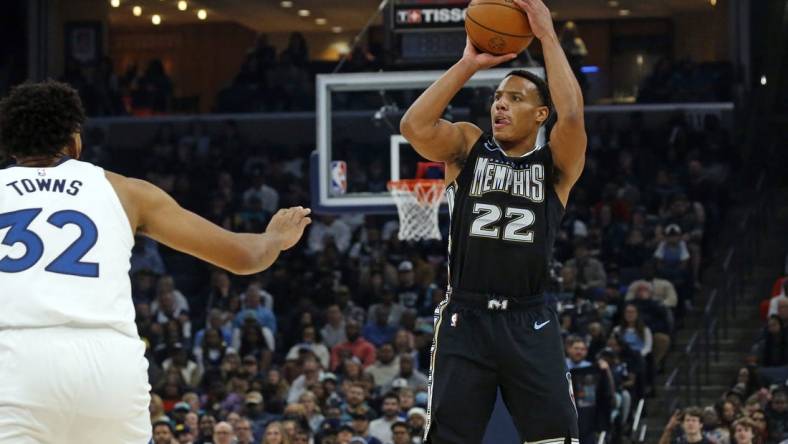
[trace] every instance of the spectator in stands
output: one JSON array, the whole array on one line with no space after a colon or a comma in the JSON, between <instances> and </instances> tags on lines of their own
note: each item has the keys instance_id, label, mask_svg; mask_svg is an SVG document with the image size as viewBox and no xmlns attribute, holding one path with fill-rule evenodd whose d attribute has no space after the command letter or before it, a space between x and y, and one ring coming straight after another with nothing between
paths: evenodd
<instances>
[{"instance_id":1,"label":"spectator in stands","mask_svg":"<svg viewBox=\"0 0 788 444\"><path fill-rule=\"evenodd\" d=\"M782 289L779 295L770 299L769 303L768 316L777 315L780 301L784 300L788 300L788 279L783 279L782 284Z\"/></svg>"},{"instance_id":2,"label":"spectator in stands","mask_svg":"<svg viewBox=\"0 0 788 444\"><path fill-rule=\"evenodd\" d=\"M339 307L346 321L351 319L356 321L360 325L364 325L365 317L365 310L354 303L351 299L350 291L348 287L344 285L340 285L335 289L334 294L335 302Z\"/></svg>"},{"instance_id":3,"label":"spectator in stands","mask_svg":"<svg viewBox=\"0 0 788 444\"><path fill-rule=\"evenodd\" d=\"M253 444L256 442L254 436L252 432L252 425L249 419L241 418L238 422L234 428L234 432L236 436L237 440L237 444Z\"/></svg>"},{"instance_id":4,"label":"spectator in stands","mask_svg":"<svg viewBox=\"0 0 788 444\"><path fill-rule=\"evenodd\" d=\"M636 307L643 320L644 324L651 330L653 338L653 366L659 367L670 346L670 335L672 331L672 317L669 309L660 302L653 300L653 287L648 283L643 282L636 290L635 299L629 303Z\"/></svg>"},{"instance_id":5,"label":"spectator in stands","mask_svg":"<svg viewBox=\"0 0 788 444\"><path fill-rule=\"evenodd\" d=\"M751 413L750 418L753 424L753 428L754 440L755 444L765 444L768 438L767 421L765 412L761 410L756 410Z\"/></svg>"},{"instance_id":6,"label":"spectator in stands","mask_svg":"<svg viewBox=\"0 0 788 444\"><path fill-rule=\"evenodd\" d=\"M235 441L235 434L232 427L229 423L225 422L220 422L215 425L213 435L213 444L233 444Z\"/></svg>"},{"instance_id":7,"label":"spectator in stands","mask_svg":"<svg viewBox=\"0 0 788 444\"><path fill-rule=\"evenodd\" d=\"M285 431L283 426L281 422L277 421L273 421L268 424L265 429L264 436L262 440L262 444L292 444L288 435Z\"/></svg>"},{"instance_id":8,"label":"spectator in stands","mask_svg":"<svg viewBox=\"0 0 788 444\"><path fill-rule=\"evenodd\" d=\"M320 363L314 354L310 353L305 353L301 359L300 365L302 369L302 374L295 379L291 385L290 388L287 399L287 403L290 404L297 402L301 395L306 391L308 386L320 382L323 375Z\"/></svg>"},{"instance_id":9,"label":"spectator in stands","mask_svg":"<svg viewBox=\"0 0 788 444\"><path fill-rule=\"evenodd\" d=\"M209 414L205 414L200 418L199 425L199 433L198 438L196 441L198 444L213 443L213 431L216 424L216 420L214 416Z\"/></svg>"},{"instance_id":10,"label":"spectator in stands","mask_svg":"<svg viewBox=\"0 0 788 444\"><path fill-rule=\"evenodd\" d=\"M709 440L704 437L702 433L703 427L703 411L698 407L693 406L687 408L683 411L677 411L672 415L659 440L659 444L711 444Z\"/></svg>"},{"instance_id":11,"label":"spectator in stands","mask_svg":"<svg viewBox=\"0 0 788 444\"><path fill-rule=\"evenodd\" d=\"M768 436L767 443L780 443L784 440L788 439L788 393L785 389L781 388L774 391L765 411L767 423Z\"/></svg>"},{"instance_id":12,"label":"spectator in stands","mask_svg":"<svg viewBox=\"0 0 788 444\"><path fill-rule=\"evenodd\" d=\"M348 387L345 393L345 400L340 407L341 420L348 421L352 419L352 415L356 413L363 413L371 410L366 401L367 394L364 385L360 383L354 383Z\"/></svg>"},{"instance_id":13,"label":"spectator in stands","mask_svg":"<svg viewBox=\"0 0 788 444\"><path fill-rule=\"evenodd\" d=\"M260 326L268 328L274 336L277 332L277 321L272 311L264 306L261 302L261 294L256 291L248 291L245 296L243 303L243 308L236 316L234 322L236 328L240 328L245 324L245 320L250 317L254 319Z\"/></svg>"},{"instance_id":14,"label":"spectator in stands","mask_svg":"<svg viewBox=\"0 0 788 444\"><path fill-rule=\"evenodd\" d=\"M670 224L664 229L665 239L660 242L655 250L654 255L658 262L657 266L660 273L679 287L689 283L688 275L690 254L686 242L681 238L682 230L677 224Z\"/></svg>"},{"instance_id":15,"label":"spectator in stands","mask_svg":"<svg viewBox=\"0 0 788 444\"><path fill-rule=\"evenodd\" d=\"M390 443L392 440L392 425L399 421L399 399L397 395L393 393L386 393L382 399L382 412L383 416L370 422L370 435L376 438L382 443Z\"/></svg>"},{"instance_id":16,"label":"spectator in stands","mask_svg":"<svg viewBox=\"0 0 788 444\"><path fill-rule=\"evenodd\" d=\"M598 259L591 257L587 245L581 241L576 244L574 252L574 258L567 261L565 266L575 270L576 279L578 288L584 293L590 291L604 288L607 282L607 277L603 265Z\"/></svg>"},{"instance_id":17,"label":"spectator in stands","mask_svg":"<svg viewBox=\"0 0 788 444\"><path fill-rule=\"evenodd\" d=\"M325 319L326 317L326 323L321 330L321 335L325 344L328 348L332 348L340 343L347 341L347 338L345 334L345 321L342 312L337 304L331 304L326 310Z\"/></svg>"},{"instance_id":18,"label":"spectator in stands","mask_svg":"<svg viewBox=\"0 0 788 444\"><path fill-rule=\"evenodd\" d=\"M624 342L626 342L632 350L639 353L645 357L651 353L653 344L653 338L651 330L645 324L640 317L638 309L636 305L630 303L625 306L621 323L620 325L615 327L613 333L620 335Z\"/></svg>"},{"instance_id":19,"label":"spectator in stands","mask_svg":"<svg viewBox=\"0 0 788 444\"><path fill-rule=\"evenodd\" d=\"M340 253L344 253L349 249L352 238L352 232L348 224L341 219L334 216L326 215L314 217L307 240L310 253L318 253L323 251L327 243L332 243Z\"/></svg>"},{"instance_id":20,"label":"spectator in stands","mask_svg":"<svg viewBox=\"0 0 788 444\"><path fill-rule=\"evenodd\" d=\"M580 85L584 95L588 92L588 80L582 70L584 60L588 53L585 43L581 37L576 25L573 21L569 21L564 24L559 36L561 46L565 53L571 68Z\"/></svg>"},{"instance_id":21,"label":"spectator in stands","mask_svg":"<svg viewBox=\"0 0 788 444\"><path fill-rule=\"evenodd\" d=\"M157 113L168 112L171 108L171 104L173 96L173 86L172 82L166 73L162 61L158 59L153 59L149 63L143 76L136 80L137 86L133 94L133 98L134 108L147 110Z\"/></svg>"},{"instance_id":22,"label":"spectator in stands","mask_svg":"<svg viewBox=\"0 0 788 444\"><path fill-rule=\"evenodd\" d=\"M415 367L415 361L412 355L408 354L401 354L399 357L399 364L400 370L396 378L392 381L391 386L383 386L384 391L388 390L394 386L398 379L404 380L406 386L416 391L427 390L428 380L427 376Z\"/></svg>"},{"instance_id":23,"label":"spectator in stands","mask_svg":"<svg viewBox=\"0 0 788 444\"><path fill-rule=\"evenodd\" d=\"M744 417L737 420L733 423L733 432L735 441L735 444L756 444L755 435L755 426L752 420L749 418Z\"/></svg>"},{"instance_id":24,"label":"spectator in stands","mask_svg":"<svg viewBox=\"0 0 788 444\"><path fill-rule=\"evenodd\" d=\"M201 377L201 373L198 364L189 358L185 349L180 343L176 343L170 353L170 357L164 360L162 364L162 368L166 372L171 368L177 369L180 372L183 379L187 385L192 387L197 386Z\"/></svg>"},{"instance_id":25,"label":"spectator in stands","mask_svg":"<svg viewBox=\"0 0 788 444\"><path fill-rule=\"evenodd\" d=\"M263 436L265 426L271 421L278 418L277 417L266 412L264 399L261 393L252 390L251 392L247 393L244 399L244 406L243 410L244 416L251 421L252 431L256 439Z\"/></svg>"},{"instance_id":26,"label":"spectator in stands","mask_svg":"<svg viewBox=\"0 0 788 444\"><path fill-rule=\"evenodd\" d=\"M158 421L153 424L153 444L172 444L174 441L173 428L172 424L168 421Z\"/></svg>"},{"instance_id":27,"label":"spectator in stands","mask_svg":"<svg viewBox=\"0 0 788 444\"><path fill-rule=\"evenodd\" d=\"M388 307L382 306L376 310L374 319L370 319L371 322L364 326L362 333L363 337L369 341L374 345L379 347L386 343L389 343L393 340L398 328L389 324L390 313Z\"/></svg>"},{"instance_id":28,"label":"spectator in stands","mask_svg":"<svg viewBox=\"0 0 788 444\"><path fill-rule=\"evenodd\" d=\"M371 427L371 422L374 417L369 411L355 412L351 416L351 426L354 432L354 437L362 438L367 444L384 444L381 440L372 434Z\"/></svg>"},{"instance_id":29,"label":"spectator in stands","mask_svg":"<svg viewBox=\"0 0 788 444\"><path fill-rule=\"evenodd\" d=\"M759 364L764 367L771 367L780 366L788 364L788 339L784 329L784 324L782 319L778 316L770 316L768 322L766 330L762 338L756 344L754 350L759 357Z\"/></svg>"},{"instance_id":30,"label":"spectator in stands","mask_svg":"<svg viewBox=\"0 0 788 444\"><path fill-rule=\"evenodd\" d=\"M406 422L400 420L391 425L392 443L395 444L413 444L413 440L410 427Z\"/></svg>"},{"instance_id":31,"label":"spectator in stands","mask_svg":"<svg viewBox=\"0 0 788 444\"><path fill-rule=\"evenodd\" d=\"M397 302L407 309L420 309L424 302L424 293L419 287L416 282L415 277L414 264L410 261L406 260L401 262L397 267L398 272L396 292L396 298Z\"/></svg>"},{"instance_id":32,"label":"spectator in stands","mask_svg":"<svg viewBox=\"0 0 788 444\"><path fill-rule=\"evenodd\" d=\"M708 406L703 409L703 416L702 420L703 424L703 434L711 443L726 444L730 444L730 430L723 425L720 421L719 416L715 408L711 406Z\"/></svg>"},{"instance_id":33,"label":"spectator in stands","mask_svg":"<svg viewBox=\"0 0 788 444\"><path fill-rule=\"evenodd\" d=\"M411 430L414 438L413 443L416 444L421 444L423 441L424 430L427 418L426 410L420 407L414 407L408 410L406 417L407 419L407 423Z\"/></svg>"},{"instance_id":34,"label":"spectator in stands","mask_svg":"<svg viewBox=\"0 0 788 444\"><path fill-rule=\"evenodd\" d=\"M309 52L306 40L303 34L299 32L294 32L290 34L287 48L282 52L289 57L293 64L299 67L303 67L309 62Z\"/></svg>"},{"instance_id":35,"label":"spectator in stands","mask_svg":"<svg viewBox=\"0 0 788 444\"><path fill-rule=\"evenodd\" d=\"M581 444L592 444L596 442L595 434L609 428L609 421L615 400L615 390L608 362L601 359L593 364L586 360L587 354L587 346L581 337L572 335L565 342L567 367L571 373L574 397L578 413L578 420Z\"/></svg>"},{"instance_id":36,"label":"spectator in stands","mask_svg":"<svg viewBox=\"0 0 788 444\"><path fill-rule=\"evenodd\" d=\"M360 360L365 368L374 363L376 354L375 347L360 335L360 326L355 320L347 320L345 333L348 341L336 345L331 352L331 367L332 371L336 371L341 361L353 355Z\"/></svg>"},{"instance_id":37,"label":"spectator in stands","mask_svg":"<svg viewBox=\"0 0 788 444\"><path fill-rule=\"evenodd\" d=\"M255 167L250 172L251 185L244 193L242 198L243 202L247 203L253 198L257 198L261 202L262 208L268 215L274 214L279 208L279 194L276 190L266 182L262 169L259 167Z\"/></svg>"},{"instance_id":38,"label":"spectator in stands","mask_svg":"<svg viewBox=\"0 0 788 444\"><path fill-rule=\"evenodd\" d=\"M665 306L673 310L677 306L678 300L677 294L675 288L672 283L668 280L657 277L656 273L657 269L656 264L652 261L648 261L643 264L642 271L643 278L632 282L629 286L626 293L625 300L629 301L635 298L636 289L643 283L651 284L652 290L652 299L660 302Z\"/></svg>"},{"instance_id":39,"label":"spectator in stands","mask_svg":"<svg viewBox=\"0 0 788 444\"><path fill-rule=\"evenodd\" d=\"M291 347L286 356L285 360L297 360L300 352L304 350L308 350L317 357L322 368L326 369L329 368L330 360L330 353L327 347L321 343L314 325L305 325L302 329L301 341Z\"/></svg>"},{"instance_id":40,"label":"spectator in stands","mask_svg":"<svg viewBox=\"0 0 788 444\"><path fill-rule=\"evenodd\" d=\"M398 326L405 309L405 308L402 304L395 300L395 292L389 288L383 288L380 294L381 299L378 302L371 305L368 310L367 319L370 323L375 322L378 318L378 312L382 310L388 311L387 323L391 326Z\"/></svg>"},{"instance_id":41,"label":"spectator in stands","mask_svg":"<svg viewBox=\"0 0 788 444\"><path fill-rule=\"evenodd\" d=\"M377 350L377 361L363 371L373 377L375 387L378 388L390 384L400 371L400 360L395 354L394 346L390 343L383 343Z\"/></svg>"},{"instance_id":42,"label":"spectator in stands","mask_svg":"<svg viewBox=\"0 0 788 444\"><path fill-rule=\"evenodd\" d=\"M325 418L321 413L317 396L311 391L306 391L301 394L298 401L304 408L304 418L307 422L312 433L316 433L320 430L320 426ZM323 375L323 380L325 380L325 372Z\"/></svg>"}]
</instances>

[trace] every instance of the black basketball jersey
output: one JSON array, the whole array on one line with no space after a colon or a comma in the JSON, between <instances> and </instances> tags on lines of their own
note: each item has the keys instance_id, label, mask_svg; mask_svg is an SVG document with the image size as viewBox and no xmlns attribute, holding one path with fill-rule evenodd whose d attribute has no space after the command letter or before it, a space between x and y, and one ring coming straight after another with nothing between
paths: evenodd
<instances>
[{"instance_id":1,"label":"black basketball jersey","mask_svg":"<svg viewBox=\"0 0 788 444\"><path fill-rule=\"evenodd\" d=\"M447 187L451 226L449 244L449 282L451 290L485 294L490 297L502 296L524 300L530 298L541 298L548 280L548 266L552 253L554 241L564 210L554 188L556 176L549 144L543 145L520 157L508 157L490 134L484 133L472 148L456 180Z\"/></svg>"}]
</instances>

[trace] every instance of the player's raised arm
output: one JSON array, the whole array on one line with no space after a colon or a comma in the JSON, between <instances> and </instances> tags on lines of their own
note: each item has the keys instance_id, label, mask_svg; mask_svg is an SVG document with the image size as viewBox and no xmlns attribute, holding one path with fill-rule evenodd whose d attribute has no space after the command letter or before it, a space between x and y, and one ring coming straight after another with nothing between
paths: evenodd
<instances>
[{"instance_id":1,"label":"player's raised arm","mask_svg":"<svg viewBox=\"0 0 788 444\"><path fill-rule=\"evenodd\" d=\"M554 29L551 13L541 0L514 0L527 13L533 33L540 40L543 50L550 93L557 115L557 121L550 134L550 144L555 165L562 174L555 189L562 201L566 203L570 190L581 174L584 166L587 141L584 123L584 106L582 93L578 82L573 73Z\"/></svg>"},{"instance_id":2,"label":"player's raised arm","mask_svg":"<svg viewBox=\"0 0 788 444\"><path fill-rule=\"evenodd\" d=\"M128 178L108 172L107 176L121 198L134 230L150 237L174 249L192 255L236 274L253 274L266 269L272 265L281 252L294 246L302 236L305 228L311 221L309 217L310 210L299 207L279 210L272 218L265 232L260 234L230 232L183 208L171 197L161 189L145 181Z\"/></svg>"},{"instance_id":3,"label":"player's raised arm","mask_svg":"<svg viewBox=\"0 0 788 444\"><path fill-rule=\"evenodd\" d=\"M477 71L488 68L513 59L517 55L511 54L499 56L478 52L468 40L462 58L420 95L404 115L400 123L400 132L411 144L418 153L432 161L454 164L461 160L481 133L480 129L473 124L465 122L452 123L440 118L451 100Z\"/></svg>"}]
</instances>

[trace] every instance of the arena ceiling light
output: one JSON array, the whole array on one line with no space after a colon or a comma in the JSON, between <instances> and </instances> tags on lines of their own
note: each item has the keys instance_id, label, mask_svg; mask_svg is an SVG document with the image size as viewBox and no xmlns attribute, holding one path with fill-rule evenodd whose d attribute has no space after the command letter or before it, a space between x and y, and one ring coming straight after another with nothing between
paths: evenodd
<instances>
[{"instance_id":1,"label":"arena ceiling light","mask_svg":"<svg viewBox=\"0 0 788 444\"><path fill-rule=\"evenodd\" d=\"M188 7L188 5L187 1L183 0L179 0L181 1L178 1L177 6L180 11L186 11Z\"/></svg>"},{"instance_id":2,"label":"arena ceiling light","mask_svg":"<svg viewBox=\"0 0 788 444\"><path fill-rule=\"evenodd\" d=\"M292 8L293 6L293 2L289 0L284 0L280 2L280 6L284 8Z\"/></svg>"},{"instance_id":3,"label":"arena ceiling light","mask_svg":"<svg viewBox=\"0 0 788 444\"><path fill-rule=\"evenodd\" d=\"M206 20L207 16L207 11L204 9L199 9L197 12L197 16L199 20Z\"/></svg>"},{"instance_id":4,"label":"arena ceiling light","mask_svg":"<svg viewBox=\"0 0 788 444\"><path fill-rule=\"evenodd\" d=\"M336 34L342 33L343 29L341 26L335 26L333 27L332 28L332 32Z\"/></svg>"},{"instance_id":5,"label":"arena ceiling light","mask_svg":"<svg viewBox=\"0 0 788 444\"><path fill-rule=\"evenodd\" d=\"M628 9L620 9L618 12L619 15L622 16L629 16L631 13L632 12Z\"/></svg>"},{"instance_id":6,"label":"arena ceiling light","mask_svg":"<svg viewBox=\"0 0 788 444\"><path fill-rule=\"evenodd\" d=\"M151 21L153 25L157 26L161 24L162 20L161 16L159 14L155 14L151 17Z\"/></svg>"},{"instance_id":7,"label":"arena ceiling light","mask_svg":"<svg viewBox=\"0 0 788 444\"><path fill-rule=\"evenodd\" d=\"M316 18L315 21L316 24L319 25L326 25L327 23L327 19L323 18Z\"/></svg>"},{"instance_id":8,"label":"arena ceiling light","mask_svg":"<svg viewBox=\"0 0 788 444\"><path fill-rule=\"evenodd\" d=\"M301 17L306 17L310 16L311 13L310 10L306 9L301 9L298 11L298 15Z\"/></svg>"},{"instance_id":9,"label":"arena ceiling light","mask_svg":"<svg viewBox=\"0 0 788 444\"><path fill-rule=\"evenodd\" d=\"M607 3L609 7L613 8L617 8L619 5L619 1L615 0L609 0Z\"/></svg>"},{"instance_id":10,"label":"arena ceiling light","mask_svg":"<svg viewBox=\"0 0 788 444\"><path fill-rule=\"evenodd\" d=\"M110 0L110 3L112 7L116 8L120 6L120 0Z\"/></svg>"},{"instance_id":11,"label":"arena ceiling light","mask_svg":"<svg viewBox=\"0 0 788 444\"><path fill-rule=\"evenodd\" d=\"M135 6L132 8L132 12L134 16L138 17L142 15L142 8L139 6Z\"/></svg>"}]
</instances>

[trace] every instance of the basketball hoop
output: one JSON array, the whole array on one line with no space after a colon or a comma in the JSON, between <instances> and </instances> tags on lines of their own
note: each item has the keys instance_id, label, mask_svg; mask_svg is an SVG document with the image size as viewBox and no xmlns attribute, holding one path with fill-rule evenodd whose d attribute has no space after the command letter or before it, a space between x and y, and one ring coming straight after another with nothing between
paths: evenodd
<instances>
[{"instance_id":1,"label":"basketball hoop","mask_svg":"<svg viewBox=\"0 0 788 444\"><path fill-rule=\"evenodd\" d=\"M440 179L405 179L405 180L388 181L388 188L397 206L399 217L399 239L405 241L416 241L433 239L440 240L441 236L438 221L438 212L444 192L444 181Z\"/></svg>"}]
</instances>

